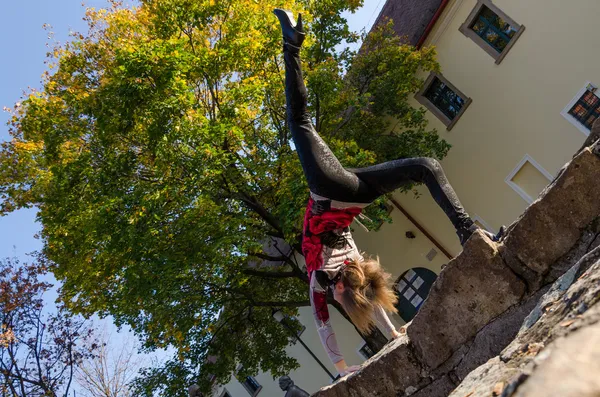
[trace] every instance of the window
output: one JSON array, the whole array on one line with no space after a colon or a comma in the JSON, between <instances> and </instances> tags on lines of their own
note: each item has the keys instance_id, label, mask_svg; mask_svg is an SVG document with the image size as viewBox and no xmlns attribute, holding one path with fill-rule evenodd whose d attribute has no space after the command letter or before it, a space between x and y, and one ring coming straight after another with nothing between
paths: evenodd
<instances>
[{"instance_id":1,"label":"window","mask_svg":"<svg viewBox=\"0 0 600 397\"><path fill-rule=\"evenodd\" d=\"M549 173L530 156L526 155L524 157L507 177L505 180L507 184L521 196L527 203L531 204L534 200L554 177Z\"/></svg>"},{"instance_id":2,"label":"window","mask_svg":"<svg viewBox=\"0 0 600 397\"><path fill-rule=\"evenodd\" d=\"M462 33L471 39L495 59L497 65L500 63L525 29L525 27L517 23L493 4L491 0L479 0L467 19L459 29Z\"/></svg>"},{"instance_id":3,"label":"window","mask_svg":"<svg viewBox=\"0 0 600 397\"><path fill-rule=\"evenodd\" d=\"M426 81L423 87L416 96L416 99L444 123L448 130L452 129L454 125L461 116L472 101L461 92L440 74L436 73L432 73Z\"/></svg>"},{"instance_id":4,"label":"window","mask_svg":"<svg viewBox=\"0 0 600 397\"><path fill-rule=\"evenodd\" d=\"M600 115L600 99L597 93L597 88L592 84L588 82L583 89L581 89L569 104L565 107L561 113L561 115L574 125L587 136L591 129L593 123Z\"/></svg>"},{"instance_id":5,"label":"window","mask_svg":"<svg viewBox=\"0 0 600 397\"><path fill-rule=\"evenodd\" d=\"M360 355L366 360L374 356L375 352L368 346L366 342L363 341L362 346L357 350Z\"/></svg>"},{"instance_id":6,"label":"window","mask_svg":"<svg viewBox=\"0 0 600 397\"><path fill-rule=\"evenodd\" d=\"M254 396L259 395L258 394L262 388L262 386L258 383L254 377L248 375L242 383L243 387L247 390L250 395L254 397Z\"/></svg>"},{"instance_id":7,"label":"window","mask_svg":"<svg viewBox=\"0 0 600 397\"><path fill-rule=\"evenodd\" d=\"M397 305L398 312L401 318L406 322L411 321L418 311L426 298L437 276L433 271L425 268L414 268L405 272L399 277L394 286L399 298Z\"/></svg>"},{"instance_id":8,"label":"window","mask_svg":"<svg viewBox=\"0 0 600 397\"><path fill-rule=\"evenodd\" d=\"M239 375L243 369L243 365L238 365L236 373L236 377L249 394L253 397L257 395L263 387L256 381L255 377L249 376L242 378Z\"/></svg>"}]
</instances>

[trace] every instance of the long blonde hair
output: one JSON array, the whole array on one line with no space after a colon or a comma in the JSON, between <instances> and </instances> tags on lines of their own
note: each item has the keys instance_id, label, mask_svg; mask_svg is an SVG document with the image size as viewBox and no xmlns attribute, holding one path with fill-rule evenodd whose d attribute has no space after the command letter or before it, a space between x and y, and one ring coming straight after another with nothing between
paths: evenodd
<instances>
[{"instance_id":1,"label":"long blonde hair","mask_svg":"<svg viewBox=\"0 0 600 397\"><path fill-rule=\"evenodd\" d=\"M378 305L390 312L397 313L396 305L398 299L391 287L391 275L383 270L378 257L375 259L369 259L361 260L356 258L347 262L342 272L341 280L345 288L341 295L341 305L350 317L355 326L363 333L367 333L375 326L373 315L374 310Z\"/></svg>"}]
</instances>

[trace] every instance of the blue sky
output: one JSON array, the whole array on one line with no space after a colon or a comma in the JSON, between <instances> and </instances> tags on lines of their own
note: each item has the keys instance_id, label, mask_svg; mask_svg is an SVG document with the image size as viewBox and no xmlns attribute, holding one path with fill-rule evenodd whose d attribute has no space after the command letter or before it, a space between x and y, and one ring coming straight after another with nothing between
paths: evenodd
<instances>
[{"instance_id":1,"label":"blue sky","mask_svg":"<svg viewBox=\"0 0 600 397\"><path fill-rule=\"evenodd\" d=\"M56 33L55 40L62 41L67 39L69 30L85 30L86 25L82 18L85 12L80 0L21 0L17 1L3 1L1 6L0 27L0 52L2 56L0 66L0 108L6 106L10 108L21 96L23 91L30 87L39 88L42 73L46 68L44 61L47 50L47 33L43 28L44 23L50 23ZM35 222L35 210L22 210L0 219L0 257L16 256L22 258L27 253L41 248L41 242L32 237L39 231L39 227ZM6 123L9 114L0 111L0 140L9 139ZM87 1L90 6L101 6L107 3L103 0Z\"/></svg>"}]
</instances>

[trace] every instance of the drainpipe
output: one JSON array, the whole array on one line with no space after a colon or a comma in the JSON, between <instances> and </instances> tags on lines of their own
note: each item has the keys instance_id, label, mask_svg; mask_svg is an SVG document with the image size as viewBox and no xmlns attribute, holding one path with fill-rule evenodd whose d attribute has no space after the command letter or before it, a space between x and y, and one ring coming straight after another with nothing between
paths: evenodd
<instances>
[{"instance_id":1,"label":"drainpipe","mask_svg":"<svg viewBox=\"0 0 600 397\"><path fill-rule=\"evenodd\" d=\"M417 50L421 48L424 42L431 32L434 26L440 17L442 13L448 4L450 0L442 0L442 1L436 12L425 29L416 46Z\"/></svg>"}]
</instances>

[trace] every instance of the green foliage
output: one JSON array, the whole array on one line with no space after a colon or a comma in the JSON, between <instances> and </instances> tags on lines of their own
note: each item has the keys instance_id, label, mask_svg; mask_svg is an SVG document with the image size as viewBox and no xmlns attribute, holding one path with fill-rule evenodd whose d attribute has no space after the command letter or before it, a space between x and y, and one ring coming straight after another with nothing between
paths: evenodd
<instances>
[{"instance_id":1,"label":"green foliage","mask_svg":"<svg viewBox=\"0 0 600 397\"><path fill-rule=\"evenodd\" d=\"M361 1L146 0L139 7L125 8L116 1L109 10L88 10L89 34L73 36L71 41L49 54L53 73L45 74L43 91L31 93L13 112L11 141L3 143L0 153L0 194L3 214L22 207L38 206L45 252L54 263L53 272L62 283L61 298L75 312L114 316L118 324L129 324L150 349L173 346L179 354L161 368L149 369L138 385L143 395L185 395L182 386L197 381L207 389L209 382L198 374L214 374L217 382L226 382L239 362L249 374L263 369L278 377L298 365L284 353L290 334L271 318L272 309L282 307L287 315L295 315L298 305L308 305L306 275L297 260L303 212L308 192L296 154L291 149L285 114L280 34L277 20L270 12L276 6L303 12L309 33L303 51L311 111L318 130L346 166L357 167L406 156L444 157L450 146L427 127L422 110L411 107L406 101L423 83L416 73L437 69L434 51L401 44L388 26L364 38L363 50L358 55L345 47L361 38L349 29L341 13L361 6ZM376 221L386 215L375 205L366 212Z\"/></svg>"}]
</instances>

